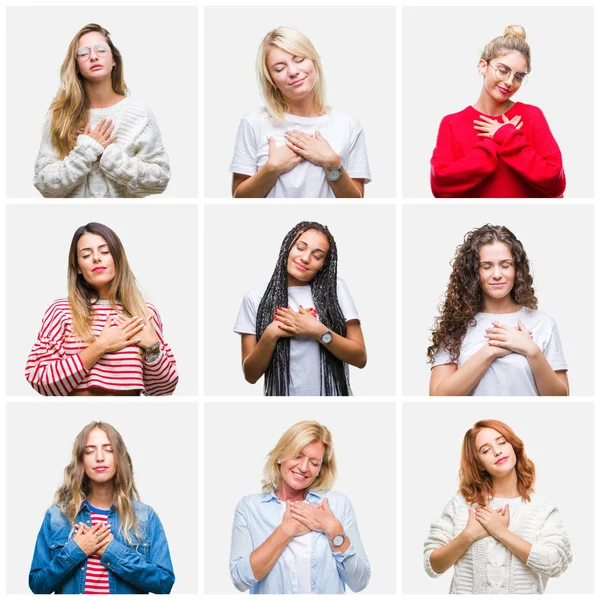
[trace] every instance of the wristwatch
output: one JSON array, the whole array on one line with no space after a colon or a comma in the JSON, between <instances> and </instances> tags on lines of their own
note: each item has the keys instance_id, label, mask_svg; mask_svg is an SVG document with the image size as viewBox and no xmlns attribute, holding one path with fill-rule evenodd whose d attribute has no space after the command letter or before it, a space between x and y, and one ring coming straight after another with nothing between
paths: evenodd
<instances>
[{"instance_id":1,"label":"wristwatch","mask_svg":"<svg viewBox=\"0 0 600 600\"><path fill-rule=\"evenodd\" d=\"M151 364L155 362L159 359L160 355L160 350L161 344L158 342L146 349L144 349L144 356L146 364Z\"/></svg>"},{"instance_id":2,"label":"wristwatch","mask_svg":"<svg viewBox=\"0 0 600 600\"><path fill-rule=\"evenodd\" d=\"M332 340L332 333L331 329L328 329L327 332L323 333L320 339L320 342L325 345L328 345Z\"/></svg>"},{"instance_id":3,"label":"wristwatch","mask_svg":"<svg viewBox=\"0 0 600 600\"><path fill-rule=\"evenodd\" d=\"M347 537L345 533L340 533L342 534L335 535L330 541L331 546L335 548L342 546L346 538Z\"/></svg>"},{"instance_id":4,"label":"wristwatch","mask_svg":"<svg viewBox=\"0 0 600 600\"><path fill-rule=\"evenodd\" d=\"M335 181L339 180L344 170L342 163L338 168L333 168L329 169L326 173L327 180L335 182Z\"/></svg>"}]
</instances>

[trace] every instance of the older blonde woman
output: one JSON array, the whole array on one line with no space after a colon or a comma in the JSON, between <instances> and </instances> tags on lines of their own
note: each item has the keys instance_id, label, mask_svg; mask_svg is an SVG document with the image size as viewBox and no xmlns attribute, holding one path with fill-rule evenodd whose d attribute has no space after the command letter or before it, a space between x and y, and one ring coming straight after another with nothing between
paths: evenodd
<instances>
[{"instance_id":1,"label":"older blonde woman","mask_svg":"<svg viewBox=\"0 0 600 600\"><path fill-rule=\"evenodd\" d=\"M247 113L242 119L237 136L230 170L233 174L232 193L233 197L274 197L278 198L297 197L364 197L364 184L371 180L364 133L357 119L325 105L325 83L320 57L309 39L297 30L287 27L280 27L266 34L259 48L257 59L257 73L265 106Z\"/></svg>"},{"instance_id":2,"label":"older blonde woman","mask_svg":"<svg viewBox=\"0 0 600 600\"><path fill-rule=\"evenodd\" d=\"M336 475L336 464L331 435L328 429L315 421L302 421L289 428L281 437L265 463L262 493L246 496L238 503L234 519L230 559L230 572L234 584L240 592L250 589L252 593L344 593L347 585L354 593L363 590L370 581L370 566L360 538L358 527L351 503L344 495L330 490Z\"/></svg>"}]
</instances>

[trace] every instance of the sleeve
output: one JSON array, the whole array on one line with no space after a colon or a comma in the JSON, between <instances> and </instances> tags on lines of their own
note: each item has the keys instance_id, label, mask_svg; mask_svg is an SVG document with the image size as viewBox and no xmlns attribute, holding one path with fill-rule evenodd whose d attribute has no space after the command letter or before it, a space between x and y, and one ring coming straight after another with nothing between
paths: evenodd
<instances>
[{"instance_id":1,"label":"sleeve","mask_svg":"<svg viewBox=\"0 0 600 600\"><path fill-rule=\"evenodd\" d=\"M257 159L258 151L256 138L251 123L244 117L240 123L235 142L233 157L229 168L230 172L251 176L257 172L258 168Z\"/></svg>"},{"instance_id":2,"label":"sleeve","mask_svg":"<svg viewBox=\"0 0 600 600\"><path fill-rule=\"evenodd\" d=\"M169 158L163 145L159 128L153 114L148 112L146 123L135 140L133 148L134 152L132 156L123 151L116 143L110 144L104 151L100 160L100 168L108 178L120 185L125 186L130 193L143 197L164 192L169 182L171 175Z\"/></svg>"},{"instance_id":3,"label":"sleeve","mask_svg":"<svg viewBox=\"0 0 600 600\"><path fill-rule=\"evenodd\" d=\"M88 558L72 538L60 549L54 549L55 553L52 557L52 544L50 540L52 533L50 512L48 510L37 537L34 553L29 575L29 587L34 594L48 594L59 591L63 583L83 561Z\"/></svg>"},{"instance_id":4,"label":"sleeve","mask_svg":"<svg viewBox=\"0 0 600 600\"><path fill-rule=\"evenodd\" d=\"M355 304L346 284L342 279L338 279L337 284L337 291L339 304L346 321L356 320L360 320L360 318Z\"/></svg>"},{"instance_id":5,"label":"sleeve","mask_svg":"<svg viewBox=\"0 0 600 600\"><path fill-rule=\"evenodd\" d=\"M525 566L530 568L537 573L547 577L556 577L565 572L569 564L572 560L572 554L570 541L568 536L562 525L557 509L553 509L549 514L542 527L535 542L532 546Z\"/></svg>"},{"instance_id":6,"label":"sleeve","mask_svg":"<svg viewBox=\"0 0 600 600\"><path fill-rule=\"evenodd\" d=\"M356 179L364 179L366 184L372 180L369 166L366 143L364 131L358 122L356 122L356 127L349 151L349 156L347 170L349 177Z\"/></svg>"},{"instance_id":7,"label":"sleeve","mask_svg":"<svg viewBox=\"0 0 600 600\"><path fill-rule=\"evenodd\" d=\"M441 365L452 364L457 364L457 361L451 359L450 354L447 350L443 348L439 348L436 353L434 357L434 361L430 369L432 369L437 366Z\"/></svg>"},{"instance_id":8,"label":"sleeve","mask_svg":"<svg viewBox=\"0 0 600 600\"><path fill-rule=\"evenodd\" d=\"M448 117L444 117L439 128L436 145L431 161L431 170L430 177L432 193L435 197L448 198L462 195L478 185L486 178L495 171L497 164L497 143L489 138L481 138L470 152L461 158L455 159L452 149L453 145L452 141L453 135L451 123Z\"/></svg>"},{"instance_id":9,"label":"sleeve","mask_svg":"<svg viewBox=\"0 0 600 600\"><path fill-rule=\"evenodd\" d=\"M50 116L45 122L41 145L35 164L33 184L43 196L49 198L57 198L68 197L73 190L85 180L93 165L104 150L103 146L87 135L78 135L75 148L62 160L58 158L52 145L50 130Z\"/></svg>"},{"instance_id":10,"label":"sleeve","mask_svg":"<svg viewBox=\"0 0 600 600\"><path fill-rule=\"evenodd\" d=\"M440 518L431 524L429 535L424 545L424 567L426 572L431 578L438 578L441 574L434 571L430 562L430 557L433 551L447 544L455 537L453 534L455 514L455 507L454 500L451 500L444 509Z\"/></svg>"},{"instance_id":11,"label":"sleeve","mask_svg":"<svg viewBox=\"0 0 600 600\"><path fill-rule=\"evenodd\" d=\"M524 133L511 124L504 125L497 130L492 140L499 145L498 153L509 166L517 172L542 194L549 197L562 197L566 186L566 180L560 150L550 130L542 111L536 107L529 117L534 121L528 126L532 134L532 138L529 142Z\"/></svg>"},{"instance_id":12,"label":"sleeve","mask_svg":"<svg viewBox=\"0 0 600 600\"><path fill-rule=\"evenodd\" d=\"M173 394L178 382L178 373L173 352L169 346L164 340L162 322L157 310L154 306L150 305L148 307L154 318L155 330L159 339L160 347L160 357L154 362L149 364L143 359L143 375L144 387L143 394L147 396L161 396Z\"/></svg>"},{"instance_id":13,"label":"sleeve","mask_svg":"<svg viewBox=\"0 0 600 600\"><path fill-rule=\"evenodd\" d=\"M250 555L254 548L251 535L249 530L248 521L241 501L237 506L235 512L232 533L230 556L230 574L234 585L240 592L244 592L257 583L259 582L254 576L250 563Z\"/></svg>"},{"instance_id":14,"label":"sleeve","mask_svg":"<svg viewBox=\"0 0 600 600\"><path fill-rule=\"evenodd\" d=\"M558 328L554 320L552 323L552 330L549 339L542 349L543 354L552 368L555 371L568 369L563 350Z\"/></svg>"},{"instance_id":15,"label":"sleeve","mask_svg":"<svg viewBox=\"0 0 600 600\"><path fill-rule=\"evenodd\" d=\"M339 575L346 585L354 592L359 592L366 588L370 580L371 572L371 568L360 537L358 526L352 505L349 500L345 500L344 513L341 520L344 530L351 543L345 553L333 552Z\"/></svg>"},{"instance_id":16,"label":"sleeve","mask_svg":"<svg viewBox=\"0 0 600 600\"><path fill-rule=\"evenodd\" d=\"M45 396L67 396L83 381L88 372L78 354L67 356L63 348L65 335L65 311L54 303L45 313L37 340L32 349L28 358L25 371L25 376L27 380L38 393Z\"/></svg>"},{"instance_id":17,"label":"sleeve","mask_svg":"<svg viewBox=\"0 0 600 600\"><path fill-rule=\"evenodd\" d=\"M250 291L245 294L234 325L233 332L240 334L256 334L256 327L257 311L258 305L255 301L251 292Z\"/></svg>"},{"instance_id":18,"label":"sleeve","mask_svg":"<svg viewBox=\"0 0 600 600\"><path fill-rule=\"evenodd\" d=\"M101 557L101 563L108 569L123 579L146 593L169 594L175 580L173 569L166 536L159 517L155 512L151 511L148 524L148 529L151 533L150 550L147 560L136 550L125 545L115 539L108 544Z\"/></svg>"}]
</instances>

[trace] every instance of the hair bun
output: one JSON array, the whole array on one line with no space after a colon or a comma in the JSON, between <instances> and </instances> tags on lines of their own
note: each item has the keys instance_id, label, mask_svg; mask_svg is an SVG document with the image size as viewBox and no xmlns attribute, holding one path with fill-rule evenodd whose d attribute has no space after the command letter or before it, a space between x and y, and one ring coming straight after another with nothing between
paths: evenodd
<instances>
[{"instance_id":1,"label":"hair bun","mask_svg":"<svg viewBox=\"0 0 600 600\"><path fill-rule=\"evenodd\" d=\"M526 39L526 33L524 27L520 25L510 25L505 28L504 32L504 36L511 36L520 38L524 40Z\"/></svg>"}]
</instances>

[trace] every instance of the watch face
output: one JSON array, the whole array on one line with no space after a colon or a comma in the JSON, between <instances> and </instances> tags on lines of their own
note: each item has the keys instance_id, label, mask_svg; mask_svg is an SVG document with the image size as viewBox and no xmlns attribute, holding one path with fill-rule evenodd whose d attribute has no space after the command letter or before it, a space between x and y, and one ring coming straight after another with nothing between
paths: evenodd
<instances>
[{"instance_id":1,"label":"watch face","mask_svg":"<svg viewBox=\"0 0 600 600\"><path fill-rule=\"evenodd\" d=\"M324 344L326 344L330 343L332 339L332 334L329 332L327 332L322 335L321 340Z\"/></svg>"},{"instance_id":2,"label":"watch face","mask_svg":"<svg viewBox=\"0 0 600 600\"><path fill-rule=\"evenodd\" d=\"M344 536L340 535L336 535L333 539L333 545L337 547L342 545L344 541Z\"/></svg>"},{"instance_id":3,"label":"watch face","mask_svg":"<svg viewBox=\"0 0 600 600\"><path fill-rule=\"evenodd\" d=\"M329 170L327 176L328 180L333 181L337 181L341 176L341 169L334 168Z\"/></svg>"}]
</instances>

